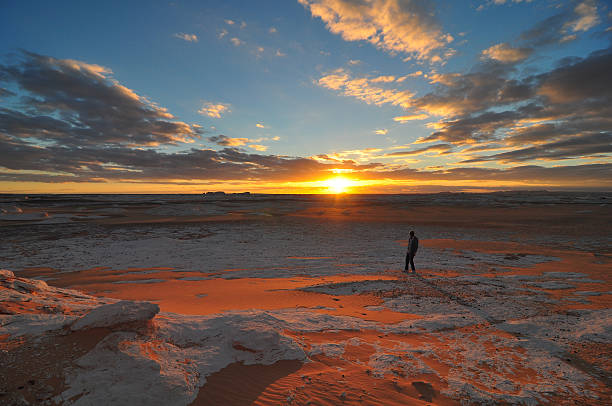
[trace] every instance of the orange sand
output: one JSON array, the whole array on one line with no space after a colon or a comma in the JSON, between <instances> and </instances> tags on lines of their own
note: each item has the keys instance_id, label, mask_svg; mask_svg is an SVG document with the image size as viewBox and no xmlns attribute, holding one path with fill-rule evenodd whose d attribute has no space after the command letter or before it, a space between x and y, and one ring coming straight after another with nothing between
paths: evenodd
<instances>
[{"instance_id":1,"label":"orange sand","mask_svg":"<svg viewBox=\"0 0 612 406\"><path fill-rule=\"evenodd\" d=\"M374 331L334 331L294 335L311 348L316 343L340 343L355 337L363 341L360 345L346 345L343 359L320 354L312 356L312 362L282 361L270 366L233 364L207 378L208 382L201 390L193 405L225 404L234 405L252 402L257 405L282 404L291 400L296 404L331 405L344 404L393 405L453 405L458 403L440 394L446 388L435 374L407 376L400 370L381 379L373 376L367 365L368 358L375 352L375 346L385 344L393 348L393 342L414 343L428 342L440 351L452 351L451 344L426 334L389 335ZM113 270L101 268L61 274L47 268L30 268L19 276L45 276L57 278L48 282L53 285L78 289L91 294L131 300L145 300L157 302L163 311L187 314L211 314L227 310L309 308L322 313L359 317L363 319L385 323L394 323L419 316L385 310L372 311L365 308L381 304L383 296L394 293L365 294L338 296L296 290L310 285L373 280L410 280L395 272L378 275L345 275L311 278L307 277L275 278L212 279L195 281L180 280L185 277L215 276L211 273L177 272L162 268ZM606 281L602 284L569 282L577 288L559 290L545 290L554 298L561 300L575 290L611 289L610 258L589 253L516 243L466 241L439 239L420 241L423 246L461 250L510 254L525 253L552 256L560 260L541 263L529 268L514 268L507 274L538 275L544 272L583 272L591 278ZM570 356L577 365L582 359L586 366L596 363L610 371L610 364L596 360L602 353L610 354L610 345L577 347ZM612 294L597 296L588 296L589 305L565 301L553 306L557 309L567 310L575 308L611 308ZM515 383L537 380L536 372L526 367L506 372ZM420 360L443 376L448 375L450 366L423 355ZM461 330L477 346L478 326L471 326ZM509 349L488 346L483 349L489 353L504 351L508 357L516 357ZM37 312L26 304L11 304L21 312ZM158 283L112 283L120 281L143 281L148 279L164 279ZM446 215L456 215L458 209L448 208ZM335 212L326 212L326 216L344 216ZM308 210L299 215L318 216ZM543 208L535 214L544 215L547 208ZM499 331L500 336L513 337L507 333ZM142 348L144 352L155 353L149 348ZM140 271L154 271L150 273L128 273ZM243 344L238 350L249 351ZM487 212L493 217L497 210Z\"/></svg>"}]
</instances>

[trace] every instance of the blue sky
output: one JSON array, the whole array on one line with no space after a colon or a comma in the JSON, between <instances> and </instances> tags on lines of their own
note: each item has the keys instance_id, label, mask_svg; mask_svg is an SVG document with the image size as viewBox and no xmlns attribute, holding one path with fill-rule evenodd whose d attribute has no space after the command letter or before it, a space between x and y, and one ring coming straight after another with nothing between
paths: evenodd
<instances>
[{"instance_id":1,"label":"blue sky","mask_svg":"<svg viewBox=\"0 0 612 406\"><path fill-rule=\"evenodd\" d=\"M547 168L573 165L610 164L609 151L585 152L550 153L550 149L568 148L554 144L541 155L520 156L519 160L489 158L496 154L468 154L464 151L476 144L500 154L524 147L506 137L526 128L526 118L515 118L486 137L478 135L492 127L471 127L471 135L430 137L436 131L460 120L473 119L489 112L516 111L522 105L532 103L541 92L488 104L478 94L504 90L491 88L493 82L524 82L523 87L543 81L563 64L586 62L593 51L610 49L610 8L602 1L509 1L304 0L300 1L273 1L75 2L1 2L0 21L0 51L6 68L24 63L23 51L50 58L51 70L55 61L69 60L105 68L104 77L108 86L121 85L139 95L143 108L166 108L172 121L200 127L183 142L158 142L141 145L103 138L87 145L107 151L114 147L150 149L163 154L187 154L194 149L217 151L232 149L240 153L261 155L261 159L301 158L329 167L312 169L318 177L336 167L350 169L357 179L392 179L394 184L414 185L415 178L406 177L401 171L422 171L419 175L458 167L487 168L502 170L528 165ZM21 97L47 97L23 86L25 78L10 76L1 86L15 93L0 100L10 111L32 114ZM280 182L278 176L236 172L226 180L202 166L201 176L188 178L206 183L248 180L255 182ZM35 188L37 180L31 177L35 160L26 168L7 165L4 187ZM84 176L75 169L40 167L40 172L70 174L82 184L103 179L107 183L135 182L131 177ZM49 145L43 136L17 134L7 118L2 131L12 143L26 139L28 145ZM534 147L586 136L582 128L563 137L552 134L526 146ZM566 115L533 118L529 112L531 125L562 124L569 120ZM610 134L609 122L587 125L593 137ZM61 106L53 110L37 111L34 116L62 117ZM142 170L134 164L110 162L132 173ZM65 178L46 178L38 183L67 183ZM437 182L425 175L432 184L447 188L451 179ZM562 182L547 180L536 185L562 186ZM467 109L460 101L473 99L475 104ZM258 169L262 164L255 158L247 163ZM415 154L430 144L439 147ZM274 166L267 173L288 171ZM456 185L473 185L477 178ZM66 147L55 137L51 144ZM373 28L378 31L370 36L363 33ZM398 121L397 117L422 118ZM513 179L502 185L516 186ZM148 175L139 182L153 179Z\"/></svg>"}]
</instances>

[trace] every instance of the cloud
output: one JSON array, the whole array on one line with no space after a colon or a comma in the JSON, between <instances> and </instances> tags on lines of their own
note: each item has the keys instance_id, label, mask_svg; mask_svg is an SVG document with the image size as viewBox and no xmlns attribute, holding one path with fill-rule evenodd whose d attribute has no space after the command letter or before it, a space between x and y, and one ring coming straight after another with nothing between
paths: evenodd
<instances>
[{"instance_id":1,"label":"cloud","mask_svg":"<svg viewBox=\"0 0 612 406\"><path fill-rule=\"evenodd\" d=\"M470 163L492 161L498 161L504 163L513 163L534 160L563 160L577 158L582 158L596 156L603 156L612 153L612 133L604 133L573 137L560 141L552 142L514 150L507 152L465 160L464 163Z\"/></svg>"},{"instance_id":2,"label":"cloud","mask_svg":"<svg viewBox=\"0 0 612 406\"><path fill-rule=\"evenodd\" d=\"M278 32L276 28L274 27L270 27L268 31L270 34L274 34Z\"/></svg>"},{"instance_id":3,"label":"cloud","mask_svg":"<svg viewBox=\"0 0 612 406\"><path fill-rule=\"evenodd\" d=\"M411 106L414 110L433 115L449 117L480 111L503 105L514 103L532 96L534 89L527 83L511 77L516 72L513 66L492 60L487 60L481 62L468 73L464 74L455 73L430 75L431 82L438 85L434 91L423 96L412 100Z\"/></svg>"},{"instance_id":4,"label":"cloud","mask_svg":"<svg viewBox=\"0 0 612 406\"><path fill-rule=\"evenodd\" d=\"M217 136L212 136L207 138L207 140L221 146L234 147L243 146L252 141L248 138L231 138L224 135L219 135Z\"/></svg>"},{"instance_id":5,"label":"cloud","mask_svg":"<svg viewBox=\"0 0 612 406\"><path fill-rule=\"evenodd\" d=\"M565 103L591 99L608 99L611 97L612 85L612 77L609 70L612 69L612 48L604 51L594 53L589 57L583 60L578 60L574 63L567 64L556 69L547 74L539 76L538 94L546 96L550 102L557 103Z\"/></svg>"},{"instance_id":6,"label":"cloud","mask_svg":"<svg viewBox=\"0 0 612 406\"><path fill-rule=\"evenodd\" d=\"M9 97L17 95L13 92L6 89L0 87L0 100L4 97Z\"/></svg>"},{"instance_id":7,"label":"cloud","mask_svg":"<svg viewBox=\"0 0 612 406\"><path fill-rule=\"evenodd\" d=\"M423 76L423 72L419 70L413 73L408 74L397 79L396 81L399 83L400 83L406 80L407 78L412 77L416 77Z\"/></svg>"},{"instance_id":8,"label":"cloud","mask_svg":"<svg viewBox=\"0 0 612 406\"><path fill-rule=\"evenodd\" d=\"M395 80L395 76L389 75L385 75L383 76L379 76L375 78L370 79L370 82L373 83L385 83L394 82Z\"/></svg>"},{"instance_id":9,"label":"cloud","mask_svg":"<svg viewBox=\"0 0 612 406\"><path fill-rule=\"evenodd\" d=\"M281 138L277 136L272 138L266 137L262 137L254 139L243 137L232 138L224 135L217 135L206 138L208 141L224 147L239 147L247 145L252 148L258 151L266 151L268 147L260 144L255 144L264 141L277 141Z\"/></svg>"},{"instance_id":10,"label":"cloud","mask_svg":"<svg viewBox=\"0 0 612 406\"><path fill-rule=\"evenodd\" d=\"M376 135L377 134L382 135L386 135L388 132L388 130L386 129L378 129L374 131Z\"/></svg>"},{"instance_id":11,"label":"cloud","mask_svg":"<svg viewBox=\"0 0 612 406\"><path fill-rule=\"evenodd\" d=\"M463 109L455 116L449 117L432 125L436 131L416 142L445 142L460 146L474 146L480 143L491 143L509 151L486 156L477 156L466 159L464 163L494 162L507 163L523 162L533 160L560 160L599 157L609 158L612 132L612 79L608 73L612 70L612 48L594 52L585 58L571 58L563 60L553 70L517 79L513 69L501 69L492 65L485 65L489 71L471 73L455 78L450 84L450 89L441 89L438 94L427 95L426 100L437 100L439 105L458 103ZM423 100L417 99L413 103L418 106L426 106ZM478 152L473 148L467 148L461 153ZM497 80L482 80L482 75L490 77Z\"/></svg>"},{"instance_id":12,"label":"cloud","mask_svg":"<svg viewBox=\"0 0 612 406\"><path fill-rule=\"evenodd\" d=\"M286 53L281 52L280 49L277 49L276 53L274 54L278 57L282 57L286 56Z\"/></svg>"},{"instance_id":13,"label":"cloud","mask_svg":"<svg viewBox=\"0 0 612 406\"><path fill-rule=\"evenodd\" d=\"M533 49L529 48L516 48L512 47L506 43L501 43L484 50L482 53L484 57L487 57L499 61L503 63L514 63L522 61L526 59L533 53Z\"/></svg>"},{"instance_id":14,"label":"cloud","mask_svg":"<svg viewBox=\"0 0 612 406\"><path fill-rule=\"evenodd\" d=\"M575 40L580 33L587 31L597 25L600 21L598 15L597 4L595 0L585 0L580 2L572 9L565 9L559 13L545 19L538 23L530 29L521 34L520 39L525 46L532 48L541 47L553 44L557 44Z\"/></svg>"},{"instance_id":15,"label":"cloud","mask_svg":"<svg viewBox=\"0 0 612 406\"><path fill-rule=\"evenodd\" d=\"M355 60L351 59L348 61L348 65L353 66L358 65L362 63L360 60Z\"/></svg>"},{"instance_id":16,"label":"cloud","mask_svg":"<svg viewBox=\"0 0 612 406\"><path fill-rule=\"evenodd\" d=\"M212 102L204 102L202 106L198 111L198 113L214 118L221 118L225 114L231 112L231 105L226 103Z\"/></svg>"},{"instance_id":17,"label":"cloud","mask_svg":"<svg viewBox=\"0 0 612 406\"><path fill-rule=\"evenodd\" d=\"M420 0L365 0L361 1L349 0L297 0L311 12L312 16L320 18L332 33L341 35L345 41L367 41L379 48L391 54L401 53L413 55L418 59L432 60L435 56L434 51L443 48L453 38L442 32L435 18L432 3Z\"/></svg>"},{"instance_id":18,"label":"cloud","mask_svg":"<svg viewBox=\"0 0 612 406\"><path fill-rule=\"evenodd\" d=\"M481 71L467 73L500 79L496 86L478 76L465 81L458 76L437 83L442 93L450 85L458 101L462 91L477 92L468 86L490 86L498 92L511 86L522 89L506 99L517 101L491 109L483 102L481 107L435 123L433 137L425 142L439 141L434 144L404 151L393 151L398 155L384 156L381 148L368 148L321 155L314 158L293 157L259 153L265 141L279 138L208 137L208 141L224 147L218 151L186 144L202 137L202 127L175 120L171 113L114 79L111 69L100 65L74 60L65 60L24 52L12 64L0 65L0 85L15 91L2 94L9 102L0 107L0 180L12 182L107 182L185 184L216 182L282 182L324 179L335 169L350 170L361 179L392 180L412 185L419 182L461 185L484 181L498 185L513 184L582 188L589 187L612 188L612 166L609 162L612 128L612 83L605 74L612 64L612 50L602 50L586 57L565 60L550 71L520 78L514 69L486 63ZM460 168L417 170L395 160L389 165L376 162L376 158L387 159L432 154L451 154L462 154L466 159ZM605 162L586 165L547 167L523 164L535 160L545 162L592 157ZM490 162L519 163L524 166L501 169L469 167L470 161L476 166ZM352 79L349 75L337 88L343 93ZM173 145L172 153L157 146ZM367 87L377 87L366 78ZM467 156L476 153L490 154L483 156Z\"/></svg>"},{"instance_id":19,"label":"cloud","mask_svg":"<svg viewBox=\"0 0 612 406\"><path fill-rule=\"evenodd\" d=\"M256 123L255 126L258 128L262 128L262 129L266 127L264 125L260 123Z\"/></svg>"},{"instance_id":20,"label":"cloud","mask_svg":"<svg viewBox=\"0 0 612 406\"><path fill-rule=\"evenodd\" d=\"M493 0L492 3L492 4L497 5L502 5L507 3L509 1L507 0ZM526 2L528 3L534 0L512 0L510 2L515 3L519 3ZM488 2L488 4L491 4L491 2Z\"/></svg>"},{"instance_id":21,"label":"cloud","mask_svg":"<svg viewBox=\"0 0 612 406\"><path fill-rule=\"evenodd\" d=\"M175 32L174 37L175 37L183 40L189 42L198 42L198 38L196 34L176 33Z\"/></svg>"},{"instance_id":22,"label":"cloud","mask_svg":"<svg viewBox=\"0 0 612 406\"><path fill-rule=\"evenodd\" d=\"M576 5L574 9L576 17L572 20L567 22L563 28L570 29L574 32L582 31L586 31L595 26L600 22L597 9L597 4L595 0L585 0Z\"/></svg>"},{"instance_id":23,"label":"cloud","mask_svg":"<svg viewBox=\"0 0 612 406\"><path fill-rule=\"evenodd\" d=\"M403 123L414 120L423 120L428 118L429 116L426 114L414 114L416 115L412 115L398 116L393 118L393 120L398 122Z\"/></svg>"},{"instance_id":24,"label":"cloud","mask_svg":"<svg viewBox=\"0 0 612 406\"><path fill-rule=\"evenodd\" d=\"M338 69L332 73L322 77L317 82L319 86L334 90L340 91L344 96L356 98L370 104L380 105L389 104L407 108L411 105L411 98L415 94L407 90L387 89L372 85L372 81L367 78L362 78L352 79L348 73L342 69Z\"/></svg>"},{"instance_id":25,"label":"cloud","mask_svg":"<svg viewBox=\"0 0 612 406\"><path fill-rule=\"evenodd\" d=\"M523 187L531 185L583 189L588 188L612 188L612 163L549 167L530 165L501 169L465 167L422 170L408 168L390 169L377 163L359 164L351 160L323 155L313 158L288 157L245 153L232 148L226 148L219 151L192 148L184 152L166 153L148 149L131 148L118 146L114 147L85 146L81 147L48 145L44 146L31 145L23 140L0 134L0 154L3 158L2 164L9 172L0 170L0 180L16 182L105 182L109 181L130 182L150 182L172 184L220 181L297 181L327 178L334 169L352 170L361 179L384 179L409 182L412 186L416 182L451 184L458 186L471 182L496 182L498 188L508 182L521 182ZM38 171L33 174L19 171ZM41 170L48 174L40 174Z\"/></svg>"},{"instance_id":26,"label":"cloud","mask_svg":"<svg viewBox=\"0 0 612 406\"><path fill-rule=\"evenodd\" d=\"M23 51L13 65L0 65L0 81L8 83L19 90L19 110L0 108L0 133L8 134L13 138L35 139L48 144L83 146L88 145L117 145L150 146L183 142L192 142L200 137L201 128L177 120L166 110L121 84L113 78L111 69L98 65L70 59L60 59Z\"/></svg>"},{"instance_id":27,"label":"cloud","mask_svg":"<svg viewBox=\"0 0 612 406\"><path fill-rule=\"evenodd\" d=\"M326 154L324 156L329 160L334 160L338 162L345 163L354 163L355 161L362 162L366 163L364 168L370 169L382 167L382 164L373 162L368 162L380 156L380 154L383 150L380 148L371 148L358 149L352 150L348 150Z\"/></svg>"},{"instance_id":28,"label":"cloud","mask_svg":"<svg viewBox=\"0 0 612 406\"><path fill-rule=\"evenodd\" d=\"M390 157L398 157L419 155L429 153L434 153L437 155L442 155L450 153L453 149L452 145L448 144L437 144L417 149L404 151L398 151L385 154L385 156Z\"/></svg>"},{"instance_id":29,"label":"cloud","mask_svg":"<svg viewBox=\"0 0 612 406\"><path fill-rule=\"evenodd\" d=\"M230 42L235 46L239 46L245 43L237 37L234 37L230 39Z\"/></svg>"},{"instance_id":30,"label":"cloud","mask_svg":"<svg viewBox=\"0 0 612 406\"><path fill-rule=\"evenodd\" d=\"M262 152L267 150L268 148L267 146L256 144L250 144L249 147L258 151Z\"/></svg>"},{"instance_id":31,"label":"cloud","mask_svg":"<svg viewBox=\"0 0 612 406\"><path fill-rule=\"evenodd\" d=\"M224 20L227 25L234 25L235 23L236 22L230 19L225 19L227 20Z\"/></svg>"},{"instance_id":32,"label":"cloud","mask_svg":"<svg viewBox=\"0 0 612 406\"><path fill-rule=\"evenodd\" d=\"M225 37L228 33L229 32L225 29L223 29L219 32L218 37L220 39L221 39Z\"/></svg>"}]
</instances>

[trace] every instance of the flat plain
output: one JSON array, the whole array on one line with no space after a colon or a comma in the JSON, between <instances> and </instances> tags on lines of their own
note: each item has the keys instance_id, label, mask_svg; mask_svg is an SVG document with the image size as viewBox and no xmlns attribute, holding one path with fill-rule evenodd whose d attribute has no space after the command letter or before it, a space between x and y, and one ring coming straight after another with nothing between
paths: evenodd
<instances>
[{"instance_id":1,"label":"flat plain","mask_svg":"<svg viewBox=\"0 0 612 406\"><path fill-rule=\"evenodd\" d=\"M598 193L509 192L485 194L372 195L231 195L208 198L197 195L108 195L2 196L0 259L0 359L0 401L10 404L153 404L175 405L262 404L553 404L609 404L612 366L611 194ZM407 239L410 229L420 238L416 276L403 273Z\"/></svg>"}]
</instances>

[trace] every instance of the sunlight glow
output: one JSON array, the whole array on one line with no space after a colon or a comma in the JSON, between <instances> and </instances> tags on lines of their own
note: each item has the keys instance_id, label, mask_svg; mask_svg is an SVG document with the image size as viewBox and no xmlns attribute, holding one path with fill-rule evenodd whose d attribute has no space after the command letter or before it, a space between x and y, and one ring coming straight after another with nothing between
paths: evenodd
<instances>
[{"instance_id":1,"label":"sunlight glow","mask_svg":"<svg viewBox=\"0 0 612 406\"><path fill-rule=\"evenodd\" d=\"M328 179L324 183L328 189L328 193L332 193L337 194L344 193L348 192L348 189L352 184L351 180L340 176Z\"/></svg>"}]
</instances>

